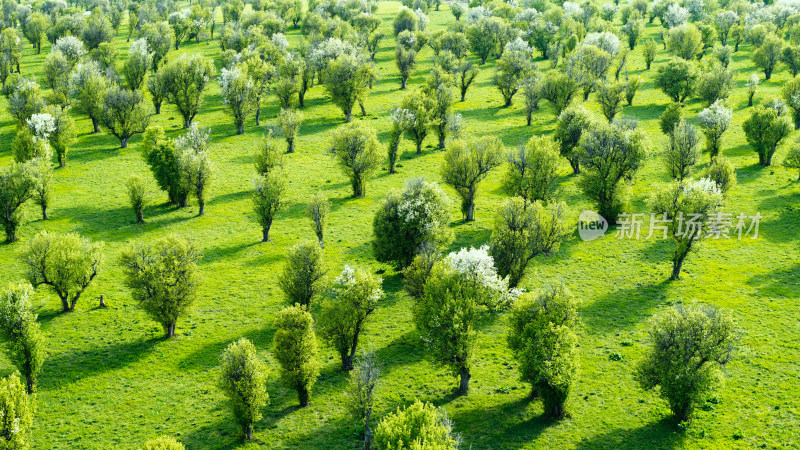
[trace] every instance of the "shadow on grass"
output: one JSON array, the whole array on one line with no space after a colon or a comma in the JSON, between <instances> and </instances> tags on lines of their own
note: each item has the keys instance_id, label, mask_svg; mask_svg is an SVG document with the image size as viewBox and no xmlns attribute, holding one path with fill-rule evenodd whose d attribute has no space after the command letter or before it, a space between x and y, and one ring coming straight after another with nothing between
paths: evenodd
<instances>
[{"instance_id":1,"label":"shadow on grass","mask_svg":"<svg viewBox=\"0 0 800 450\"><path fill-rule=\"evenodd\" d=\"M494 407L481 407L463 412L455 411L452 416L456 431L462 430L480 430L480 436L474 438L467 434L461 434L465 444L474 448L491 448L493 443L502 442L504 448L517 448L529 443L536 438L548 427L559 422L540 415L529 417L529 409L533 409L537 403L524 396L516 400ZM481 438L479 443L475 438Z\"/></svg>"},{"instance_id":2,"label":"shadow on grass","mask_svg":"<svg viewBox=\"0 0 800 450\"><path fill-rule=\"evenodd\" d=\"M117 370L142 359L152 352L158 342L164 341L163 337L152 337L130 342L122 342L104 346L95 347L89 350L76 352L66 352L46 358L40 378L39 387L43 390L49 390L63 387L67 384L112 370Z\"/></svg>"},{"instance_id":3,"label":"shadow on grass","mask_svg":"<svg viewBox=\"0 0 800 450\"><path fill-rule=\"evenodd\" d=\"M422 360L424 351L422 343L416 331L409 331L396 338L382 348L376 350L376 356L385 370L389 372L392 367L415 363Z\"/></svg>"},{"instance_id":4,"label":"shadow on grass","mask_svg":"<svg viewBox=\"0 0 800 450\"><path fill-rule=\"evenodd\" d=\"M598 297L590 304L581 310L581 315L588 331L604 333L626 329L650 316L655 308L667 300L670 281L665 280L654 284L640 284L630 288L614 290Z\"/></svg>"},{"instance_id":5,"label":"shadow on grass","mask_svg":"<svg viewBox=\"0 0 800 450\"><path fill-rule=\"evenodd\" d=\"M242 337L246 338L252 342L255 347L260 349L271 348L275 331L274 327L270 326L271 327L258 330L252 330L239 337L218 341L204 346L189 354L178 363L178 368L182 370L207 370L218 366L222 354L225 348L231 343Z\"/></svg>"},{"instance_id":6,"label":"shadow on grass","mask_svg":"<svg viewBox=\"0 0 800 450\"><path fill-rule=\"evenodd\" d=\"M629 429L618 429L602 434L597 435L590 439L577 442L576 449L623 449L627 448L634 449L640 448L657 449L669 449L681 447L684 437L672 418L666 417L658 421L652 422L639 428Z\"/></svg>"}]
</instances>

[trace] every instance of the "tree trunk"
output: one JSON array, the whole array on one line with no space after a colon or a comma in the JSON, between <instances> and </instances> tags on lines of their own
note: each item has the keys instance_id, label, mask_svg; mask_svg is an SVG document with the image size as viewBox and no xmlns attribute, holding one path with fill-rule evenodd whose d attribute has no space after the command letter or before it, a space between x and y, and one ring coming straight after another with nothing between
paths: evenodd
<instances>
[{"instance_id":1,"label":"tree trunk","mask_svg":"<svg viewBox=\"0 0 800 450\"><path fill-rule=\"evenodd\" d=\"M318 237L318 240L321 248L324 249L324 240L322 236Z\"/></svg>"},{"instance_id":2,"label":"tree trunk","mask_svg":"<svg viewBox=\"0 0 800 450\"><path fill-rule=\"evenodd\" d=\"M348 371L352 370L353 366L353 356L349 353L346 351L340 355L341 359L341 367L343 371Z\"/></svg>"},{"instance_id":3,"label":"tree trunk","mask_svg":"<svg viewBox=\"0 0 800 450\"><path fill-rule=\"evenodd\" d=\"M144 222L143 217L143 211L142 209L138 209L136 212L137 223L142 223Z\"/></svg>"},{"instance_id":4,"label":"tree trunk","mask_svg":"<svg viewBox=\"0 0 800 450\"><path fill-rule=\"evenodd\" d=\"M357 198L364 197L365 193L364 181L360 175L354 175L352 181L353 196Z\"/></svg>"},{"instance_id":5,"label":"tree trunk","mask_svg":"<svg viewBox=\"0 0 800 450\"><path fill-rule=\"evenodd\" d=\"M96 118L91 116L90 117L93 127L93 133L99 133L100 131L98 122Z\"/></svg>"},{"instance_id":6,"label":"tree trunk","mask_svg":"<svg viewBox=\"0 0 800 450\"><path fill-rule=\"evenodd\" d=\"M203 198L198 197L198 216L203 216L204 214L204 210L205 202Z\"/></svg>"},{"instance_id":7,"label":"tree trunk","mask_svg":"<svg viewBox=\"0 0 800 450\"><path fill-rule=\"evenodd\" d=\"M69 303L68 298L60 296L59 295L62 305L62 313L70 312L72 310Z\"/></svg>"},{"instance_id":8,"label":"tree trunk","mask_svg":"<svg viewBox=\"0 0 800 450\"><path fill-rule=\"evenodd\" d=\"M246 442L248 442L252 441L253 437L253 426L252 422L248 423L245 427L245 434L244 438Z\"/></svg>"},{"instance_id":9,"label":"tree trunk","mask_svg":"<svg viewBox=\"0 0 800 450\"><path fill-rule=\"evenodd\" d=\"M364 446L364 450L371 450L372 434L371 429L369 423L370 418L370 414L368 414L365 420L365 429Z\"/></svg>"},{"instance_id":10,"label":"tree trunk","mask_svg":"<svg viewBox=\"0 0 800 450\"><path fill-rule=\"evenodd\" d=\"M191 125L191 118L189 117L185 117L184 120L184 127L185 129L190 127Z\"/></svg>"},{"instance_id":11,"label":"tree trunk","mask_svg":"<svg viewBox=\"0 0 800 450\"><path fill-rule=\"evenodd\" d=\"M294 153L294 141L293 139L289 140L287 138L287 153Z\"/></svg>"},{"instance_id":12,"label":"tree trunk","mask_svg":"<svg viewBox=\"0 0 800 450\"><path fill-rule=\"evenodd\" d=\"M260 124L261 107L260 102L257 102L257 106L255 116L255 122L256 126L259 126Z\"/></svg>"},{"instance_id":13,"label":"tree trunk","mask_svg":"<svg viewBox=\"0 0 800 450\"><path fill-rule=\"evenodd\" d=\"M569 160L571 166L575 175L580 174L580 164L578 159L577 158L573 158Z\"/></svg>"},{"instance_id":14,"label":"tree trunk","mask_svg":"<svg viewBox=\"0 0 800 450\"><path fill-rule=\"evenodd\" d=\"M406 77L401 77L401 90L407 89L406 88L406 83L407 81Z\"/></svg>"},{"instance_id":15,"label":"tree trunk","mask_svg":"<svg viewBox=\"0 0 800 450\"><path fill-rule=\"evenodd\" d=\"M753 99L754 95L750 95L748 101L748 106L751 107L753 106Z\"/></svg>"},{"instance_id":16,"label":"tree trunk","mask_svg":"<svg viewBox=\"0 0 800 450\"><path fill-rule=\"evenodd\" d=\"M66 151L61 151L63 152L59 152L57 156L58 156L59 167L63 169L66 165Z\"/></svg>"},{"instance_id":17,"label":"tree trunk","mask_svg":"<svg viewBox=\"0 0 800 450\"><path fill-rule=\"evenodd\" d=\"M416 152L417 154L421 154L422 150L422 141L418 141L416 144Z\"/></svg>"},{"instance_id":18,"label":"tree trunk","mask_svg":"<svg viewBox=\"0 0 800 450\"><path fill-rule=\"evenodd\" d=\"M510 98L506 98L505 101L504 106L506 107L510 107L512 104L512 99Z\"/></svg>"},{"instance_id":19,"label":"tree trunk","mask_svg":"<svg viewBox=\"0 0 800 450\"><path fill-rule=\"evenodd\" d=\"M459 371L460 380L459 387L459 395L467 395L469 391L469 382L471 375L469 369L462 367Z\"/></svg>"},{"instance_id":20,"label":"tree trunk","mask_svg":"<svg viewBox=\"0 0 800 450\"><path fill-rule=\"evenodd\" d=\"M35 386L34 381L32 376L28 375L26 375L26 381L27 393L29 394L33 394L35 389Z\"/></svg>"},{"instance_id":21,"label":"tree trunk","mask_svg":"<svg viewBox=\"0 0 800 450\"><path fill-rule=\"evenodd\" d=\"M362 117L366 117L367 115L364 104L363 103L359 103L360 108L362 113Z\"/></svg>"},{"instance_id":22,"label":"tree trunk","mask_svg":"<svg viewBox=\"0 0 800 450\"><path fill-rule=\"evenodd\" d=\"M297 389L299 402L301 407L305 407L309 404L310 394L307 388L303 387L300 387Z\"/></svg>"},{"instance_id":23,"label":"tree trunk","mask_svg":"<svg viewBox=\"0 0 800 450\"><path fill-rule=\"evenodd\" d=\"M174 323L170 323L164 326L166 338L172 338L175 336L175 332L176 324Z\"/></svg>"},{"instance_id":24,"label":"tree trunk","mask_svg":"<svg viewBox=\"0 0 800 450\"><path fill-rule=\"evenodd\" d=\"M161 102L157 102L159 103L154 103L155 110L155 114L157 115L161 113Z\"/></svg>"},{"instance_id":25,"label":"tree trunk","mask_svg":"<svg viewBox=\"0 0 800 450\"><path fill-rule=\"evenodd\" d=\"M42 214L42 218L43 220L47 220L48 219L47 210L47 206L46 204L42 204L41 206Z\"/></svg>"},{"instance_id":26,"label":"tree trunk","mask_svg":"<svg viewBox=\"0 0 800 450\"><path fill-rule=\"evenodd\" d=\"M4 229L5 227L6 238L5 243L14 243L17 239L16 235L17 223L12 220L7 220Z\"/></svg>"},{"instance_id":27,"label":"tree trunk","mask_svg":"<svg viewBox=\"0 0 800 450\"><path fill-rule=\"evenodd\" d=\"M239 135L244 134L244 124L243 122L236 124L237 128L237 134Z\"/></svg>"},{"instance_id":28,"label":"tree trunk","mask_svg":"<svg viewBox=\"0 0 800 450\"><path fill-rule=\"evenodd\" d=\"M532 120L532 113L530 112L526 112L526 126L531 126Z\"/></svg>"},{"instance_id":29,"label":"tree trunk","mask_svg":"<svg viewBox=\"0 0 800 450\"><path fill-rule=\"evenodd\" d=\"M439 137L439 148L440 150L444 150L445 149L446 139L445 135L443 132Z\"/></svg>"},{"instance_id":30,"label":"tree trunk","mask_svg":"<svg viewBox=\"0 0 800 450\"><path fill-rule=\"evenodd\" d=\"M352 110L350 109L349 108L346 112L346 123L350 123L352 119Z\"/></svg>"},{"instance_id":31,"label":"tree trunk","mask_svg":"<svg viewBox=\"0 0 800 450\"><path fill-rule=\"evenodd\" d=\"M129 137L125 137L120 139L120 147L123 148L127 148Z\"/></svg>"}]
</instances>

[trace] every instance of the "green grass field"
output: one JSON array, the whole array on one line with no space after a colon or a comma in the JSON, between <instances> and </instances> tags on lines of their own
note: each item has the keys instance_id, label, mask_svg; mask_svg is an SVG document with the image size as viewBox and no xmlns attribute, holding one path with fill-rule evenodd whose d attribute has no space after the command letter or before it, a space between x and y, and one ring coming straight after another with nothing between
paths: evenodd
<instances>
[{"instance_id":1,"label":"green grass field","mask_svg":"<svg viewBox=\"0 0 800 450\"><path fill-rule=\"evenodd\" d=\"M729 448L794 446L800 443L798 345L800 190L796 172L780 167L759 168L757 156L746 143L740 124L748 117L745 77L758 70L749 58L751 44L743 44L733 60L736 87L728 103L734 110L734 121L724 138L723 153L735 164L739 185L730 193L726 211L763 215L759 239L706 241L687 261L683 280L669 283L671 242L616 239L613 234L585 243L573 232L554 257L534 259L522 284L531 290L562 281L581 299L580 370L568 403L569 418L555 423L541 418L541 403L526 400L530 388L521 382L506 342L506 318L502 315L481 319L470 395L454 397L455 379L427 359L411 320L411 300L402 289L401 275L373 259L370 246L373 213L386 193L418 175L438 182L442 154L429 136L424 154L415 155L411 141L403 140L398 174L389 176L385 168L368 182L366 198L352 199L349 182L326 152L331 131L344 122L340 109L331 105L323 86L310 89L295 154L287 155L290 203L272 227L270 243L262 243L249 196L253 177L252 154L265 129L250 122L240 137L221 103L218 86L212 83L196 121L212 130L211 158L217 170L204 216L196 217L196 204L181 210L167 206L139 152L140 135L124 150L110 134L92 134L88 117L75 114L79 137L71 149L67 168L55 170L55 198L47 221L40 220L36 205L31 204L17 244L0 246L0 275L5 284L25 278L18 254L37 231L75 232L105 243L102 270L73 313L61 314L57 297L42 286L34 303L47 340L48 356L40 377L34 432L36 449L135 448L147 439L163 434L174 435L189 448L236 448L241 440L217 381L219 356L227 344L245 335L272 368L268 388L271 401L255 428L255 444L268 448L359 448L362 428L346 413L342 391L347 379L333 350L321 347L322 370L309 407L299 410L294 392L281 385L272 352L273 314L286 303L276 281L290 245L315 236L304 209L310 194L321 189L332 201L325 253L334 274L346 263L382 270L387 297L371 317L361 343L376 352L384 367L375 418L419 398L445 408L467 448ZM694 300L731 309L743 332L742 344L727 371L726 389L696 413L693 423L679 428L662 399L637 387L631 371L645 350L647 317L671 305ZM191 239L202 250L200 294L194 311L178 322L177 339L163 340L161 328L138 310L122 283L117 256L130 241L155 239L172 232ZM550 105L543 100L531 127L526 127L521 97L508 109L491 81L495 62L488 61L463 103L455 104L474 136L498 135L509 150L532 135L550 135L556 122ZM621 116L638 119L648 138L652 155L637 176L633 198L635 212L646 212L644 201L656 185L670 178L657 155L665 141L657 121L670 99L653 87L652 74L669 56L660 46L652 71L646 73L639 48L630 55L630 73L646 79L632 107L625 107ZM380 77L366 103L367 121L386 144L390 126L388 113L403 97L395 65L391 22L400 3L387 1L378 10L387 34L375 59ZM475 222L465 224L454 201L451 225L457 237L450 250L488 243L495 211L507 197L499 187L504 168L495 171L481 186ZM135 225L123 182L134 173L150 181L144 225ZM563 160L558 192L575 216L592 205L576 187L567 162ZM0 165L11 163L15 122L0 104ZM781 65L771 79L761 84L756 103L775 97L791 75ZM172 137L181 135L182 118L170 104L152 119ZM48 45L39 56L26 42L22 74L38 76ZM197 52L219 60L219 42L215 41L183 44L179 52ZM409 86L421 85L431 65L431 49L424 49ZM454 20L445 6L430 13L432 32ZM276 99L268 98L262 117L268 123L278 114ZM691 99L684 115L693 119L705 105ZM115 39L124 61L126 25ZM594 95L585 104L602 120ZM3 355L0 374L14 371ZM297 44L300 31L289 29L290 43ZM656 38L659 25L650 24L646 32ZM102 293L110 308L96 308ZM774 159L779 163L787 151L784 145Z\"/></svg>"}]
</instances>

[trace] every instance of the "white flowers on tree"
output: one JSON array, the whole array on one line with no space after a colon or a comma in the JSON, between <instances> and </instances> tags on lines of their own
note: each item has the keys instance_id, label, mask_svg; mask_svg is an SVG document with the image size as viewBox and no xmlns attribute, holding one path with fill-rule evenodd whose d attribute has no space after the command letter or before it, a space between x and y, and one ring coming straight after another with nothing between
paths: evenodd
<instances>
[{"instance_id":1,"label":"white flowers on tree","mask_svg":"<svg viewBox=\"0 0 800 450\"><path fill-rule=\"evenodd\" d=\"M707 150L709 151L712 161L719 154L720 148L720 141L722 136L728 128L731 122L733 113L731 109L726 107L722 100L717 100L711 105L701 111L698 115L698 120L707 138Z\"/></svg>"},{"instance_id":2,"label":"white flowers on tree","mask_svg":"<svg viewBox=\"0 0 800 450\"><path fill-rule=\"evenodd\" d=\"M582 43L584 45L593 45L608 53L612 56L614 56L619 52L620 46L620 42L618 37L609 31L602 32L596 32L588 33Z\"/></svg>"},{"instance_id":3,"label":"white flowers on tree","mask_svg":"<svg viewBox=\"0 0 800 450\"><path fill-rule=\"evenodd\" d=\"M666 13L664 14L663 19L664 26L668 29L670 29L686 23L688 19L689 13L687 9L679 6L677 3L672 3L667 9Z\"/></svg>"},{"instance_id":4,"label":"white flowers on tree","mask_svg":"<svg viewBox=\"0 0 800 450\"><path fill-rule=\"evenodd\" d=\"M36 113L26 120L26 124L36 138L41 139L48 139L51 133L55 131L56 127L55 120L52 115L45 113Z\"/></svg>"},{"instance_id":5,"label":"white flowers on tree","mask_svg":"<svg viewBox=\"0 0 800 450\"><path fill-rule=\"evenodd\" d=\"M489 254L489 247L485 245L478 248L463 248L457 252L450 253L444 260L447 265L460 274L464 276L465 281L472 283L474 288L478 295L477 303L485 306L491 310L496 310L510 306L521 293L519 289L509 289L508 277L502 278L498 275L494 263L494 259Z\"/></svg>"},{"instance_id":6,"label":"white flowers on tree","mask_svg":"<svg viewBox=\"0 0 800 450\"><path fill-rule=\"evenodd\" d=\"M86 55L86 50L83 42L75 36L68 35L57 39L51 51L57 51L63 54L70 63L73 66L79 62L84 55Z\"/></svg>"}]
</instances>

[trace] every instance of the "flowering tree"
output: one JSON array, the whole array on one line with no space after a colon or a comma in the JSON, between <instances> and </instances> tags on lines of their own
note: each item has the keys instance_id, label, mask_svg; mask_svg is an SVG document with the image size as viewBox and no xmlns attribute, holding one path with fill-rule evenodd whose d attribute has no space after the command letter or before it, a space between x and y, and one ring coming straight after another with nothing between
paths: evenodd
<instances>
[{"instance_id":1,"label":"flowering tree","mask_svg":"<svg viewBox=\"0 0 800 450\"><path fill-rule=\"evenodd\" d=\"M141 38L136 40L130 45L127 59L124 64L122 71L129 88L133 90L137 90L141 87L147 72L151 67L154 55L150 50L147 39Z\"/></svg>"},{"instance_id":2,"label":"flowering tree","mask_svg":"<svg viewBox=\"0 0 800 450\"><path fill-rule=\"evenodd\" d=\"M228 69L222 68L219 82L221 90L222 102L227 108L227 112L233 117L238 135L244 133L244 123L248 116L255 111L256 103L256 93L254 83L247 74L238 68Z\"/></svg>"},{"instance_id":3,"label":"flowering tree","mask_svg":"<svg viewBox=\"0 0 800 450\"><path fill-rule=\"evenodd\" d=\"M732 118L732 110L726 107L722 101L717 100L710 106L702 110L698 115L698 121L707 139L707 149L709 152L712 160L718 156L721 146L721 138L730 125Z\"/></svg>"},{"instance_id":4,"label":"flowering tree","mask_svg":"<svg viewBox=\"0 0 800 450\"><path fill-rule=\"evenodd\" d=\"M381 285L381 279L362 269L357 269L347 265L335 280L332 287L322 305L322 311L318 325L320 330L320 336L340 354L342 366L342 370L351 370L356 352L360 334L363 330L364 324L369 315L373 312L384 295Z\"/></svg>"}]
</instances>

